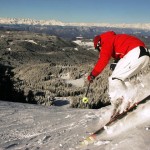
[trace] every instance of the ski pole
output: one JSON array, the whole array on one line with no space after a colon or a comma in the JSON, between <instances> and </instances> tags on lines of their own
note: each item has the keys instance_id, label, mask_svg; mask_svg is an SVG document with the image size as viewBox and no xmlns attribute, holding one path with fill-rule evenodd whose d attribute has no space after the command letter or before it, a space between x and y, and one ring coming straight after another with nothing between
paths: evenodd
<instances>
[{"instance_id":1,"label":"ski pole","mask_svg":"<svg viewBox=\"0 0 150 150\"><path fill-rule=\"evenodd\" d=\"M89 82L88 87L86 93L84 98L83 96L82 102L84 103L88 103L88 101L89 101L87 97L90 85L91 82Z\"/></svg>"}]
</instances>

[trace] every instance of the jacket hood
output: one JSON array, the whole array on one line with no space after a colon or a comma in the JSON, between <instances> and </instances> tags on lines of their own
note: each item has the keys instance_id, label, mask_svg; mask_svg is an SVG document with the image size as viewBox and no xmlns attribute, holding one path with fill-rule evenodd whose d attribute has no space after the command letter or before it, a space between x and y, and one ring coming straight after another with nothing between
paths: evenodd
<instances>
[{"instance_id":1,"label":"jacket hood","mask_svg":"<svg viewBox=\"0 0 150 150\"><path fill-rule=\"evenodd\" d=\"M113 37L117 34L113 31L109 31L104 33L103 32L100 36L101 42L101 44L106 40L104 39L108 39Z\"/></svg>"}]
</instances>

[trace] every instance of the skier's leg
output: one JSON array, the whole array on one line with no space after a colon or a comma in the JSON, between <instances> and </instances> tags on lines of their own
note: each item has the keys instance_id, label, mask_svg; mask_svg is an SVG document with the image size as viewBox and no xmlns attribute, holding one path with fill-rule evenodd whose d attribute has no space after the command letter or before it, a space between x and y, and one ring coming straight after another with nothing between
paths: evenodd
<instances>
[{"instance_id":1,"label":"skier's leg","mask_svg":"<svg viewBox=\"0 0 150 150\"><path fill-rule=\"evenodd\" d=\"M109 93L111 104L113 107L113 113L112 117L115 116L119 111L120 113L119 107L122 103L124 99L123 95L124 96L125 95L127 88L125 84L122 80L116 79L112 79L112 77L110 77L109 80Z\"/></svg>"},{"instance_id":2,"label":"skier's leg","mask_svg":"<svg viewBox=\"0 0 150 150\"><path fill-rule=\"evenodd\" d=\"M146 55L140 57L141 52L140 47L137 47L135 48L126 54L126 56L119 61L113 73L112 74L112 78L117 78L123 81L124 81L129 78L130 78L140 72L141 70L142 69L147 66L148 63L150 59L150 57Z\"/></svg>"},{"instance_id":3,"label":"skier's leg","mask_svg":"<svg viewBox=\"0 0 150 150\"><path fill-rule=\"evenodd\" d=\"M127 80L125 80L135 75L139 72L140 72L142 68L143 68L148 64L149 60L149 56L145 55L141 57L139 57L141 52L140 47L137 47L129 52L126 56L119 61L114 71L109 79L109 93L111 101L111 102L115 108L117 103L118 103L117 100L120 99L124 98L119 111L124 111L124 109L126 109L129 104L129 97L132 97L131 95L129 96L128 93L130 93L126 90L133 89L133 88L129 81L127 85ZM129 92L132 94L135 94L133 93Z\"/></svg>"}]
</instances>

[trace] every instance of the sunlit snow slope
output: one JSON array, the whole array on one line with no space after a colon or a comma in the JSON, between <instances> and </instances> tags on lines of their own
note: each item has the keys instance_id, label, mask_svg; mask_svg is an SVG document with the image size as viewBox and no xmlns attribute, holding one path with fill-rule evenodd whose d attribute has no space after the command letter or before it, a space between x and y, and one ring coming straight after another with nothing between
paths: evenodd
<instances>
[{"instance_id":1,"label":"sunlit snow slope","mask_svg":"<svg viewBox=\"0 0 150 150\"><path fill-rule=\"evenodd\" d=\"M98 110L78 109L69 108L69 106L52 106L48 107L36 105L0 101L0 150L25 150L30 149L55 150L75 150L81 140L88 136L90 132L94 131L105 124L110 118L112 110L112 106L108 106ZM126 116L110 126L103 133L98 136L98 140L92 144L79 149L102 150L142 150L149 150L150 148L150 95L147 99L147 102L139 105L135 110L131 112ZM149 95L149 76L143 78L144 84L145 85L139 85L139 89L143 86L143 89L138 93L136 98L139 99Z\"/></svg>"}]
</instances>

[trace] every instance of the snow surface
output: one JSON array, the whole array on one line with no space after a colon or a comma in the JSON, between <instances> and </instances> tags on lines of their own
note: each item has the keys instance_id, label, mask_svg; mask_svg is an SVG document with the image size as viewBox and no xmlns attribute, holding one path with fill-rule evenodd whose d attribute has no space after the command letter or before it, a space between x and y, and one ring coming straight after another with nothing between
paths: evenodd
<instances>
[{"instance_id":1,"label":"snow surface","mask_svg":"<svg viewBox=\"0 0 150 150\"><path fill-rule=\"evenodd\" d=\"M93 46L93 41L92 40L88 42L84 41L81 39L82 40L78 40L72 41L75 43L81 46L86 46L92 48L93 48L94 44Z\"/></svg>"},{"instance_id":2,"label":"snow surface","mask_svg":"<svg viewBox=\"0 0 150 150\"><path fill-rule=\"evenodd\" d=\"M71 80L66 80L66 83L70 83L75 86L78 87L83 87L85 82L85 79L84 78L80 78L80 79L73 80L69 79Z\"/></svg>"},{"instance_id":3,"label":"snow surface","mask_svg":"<svg viewBox=\"0 0 150 150\"><path fill-rule=\"evenodd\" d=\"M112 110L111 105L98 110L79 109L75 109L67 107L61 107L55 106L47 107L35 105L8 102L0 101L0 149L3 150L7 149L12 150L38 149L47 150L75 150L81 140L88 136L90 131L95 130L102 126L109 120ZM84 149L101 150L99 149L109 150L113 149L118 150L140 150L142 149L149 150L150 146L150 141L149 143L150 135L150 96L147 103L142 104L134 111L130 113L124 118L120 120L111 126L100 135L99 136L97 141L90 145L81 148L79 149Z\"/></svg>"},{"instance_id":4,"label":"snow surface","mask_svg":"<svg viewBox=\"0 0 150 150\"><path fill-rule=\"evenodd\" d=\"M93 44L93 40L92 39L89 41L85 41L82 39L78 40L80 39L78 39L74 41L73 42L87 49L88 50L95 50Z\"/></svg>"},{"instance_id":5,"label":"snow surface","mask_svg":"<svg viewBox=\"0 0 150 150\"><path fill-rule=\"evenodd\" d=\"M143 98L149 95L147 102L138 106L137 109L129 113L123 118L119 120L113 124L105 128L104 132L99 135L94 143L83 147L80 147L80 142L85 138L92 132L104 126L109 120L111 116L112 112L112 107L110 106L95 110L89 109L78 109L70 108L68 103L64 100L58 99L61 101L62 105L46 107L46 106L35 105L20 103L16 103L0 101L0 150L35 150L39 149L44 150L75 150L79 147L78 149L85 150L142 150L150 150L150 94L150 88L149 84L150 75L148 74L145 76L143 76L143 84L136 85L137 88L140 88L136 98L141 100Z\"/></svg>"},{"instance_id":6,"label":"snow surface","mask_svg":"<svg viewBox=\"0 0 150 150\"><path fill-rule=\"evenodd\" d=\"M37 45L37 43L33 40L23 40L26 41Z\"/></svg>"},{"instance_id":7,"label":"snow surface","mask_svg":"<svg viewBox=\"0 0 150 150\"><path fill-rule=\"evenodd\" d=\"M87 77L87 75L84 76L78 79L71 79L69 71L68 73L64 74L61 75L61 78L65 80L65 82L69 84L69 83L73 85L74 86L79 87L83 87L85 83L85 81Z\"/></svg>"}]
</instances>

